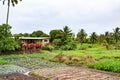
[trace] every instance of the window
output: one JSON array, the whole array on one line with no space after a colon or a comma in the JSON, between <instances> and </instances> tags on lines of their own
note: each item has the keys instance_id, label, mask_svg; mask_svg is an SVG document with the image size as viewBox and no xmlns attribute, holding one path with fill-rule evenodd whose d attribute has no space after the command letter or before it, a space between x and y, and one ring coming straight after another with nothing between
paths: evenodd
<instances>
[{"instance_id":1,"label":"window","mask_svg":"<svg viewBox=\"0 0 120 80\"><path fill-rule=\"evenodd\" d=\"M48 42L48 40L44 40L44 42Z\"/></svg>"}]
</instances>

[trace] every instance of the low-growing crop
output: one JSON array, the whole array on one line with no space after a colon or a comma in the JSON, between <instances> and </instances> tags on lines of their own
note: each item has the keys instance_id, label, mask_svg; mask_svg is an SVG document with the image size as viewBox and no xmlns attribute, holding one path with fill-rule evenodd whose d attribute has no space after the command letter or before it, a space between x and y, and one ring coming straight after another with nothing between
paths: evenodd
<instances>
[{"instance_id":1,"label":"low-growing crop","mask_svg":"<svg viewBox=\"0 0 120 80\"><path fill-rule=\"evenodd\" d=\"M9 62L4 59L0 59L0 65L11 64L11 62Z\"/></svg>"},{"instance_id":2,"label":"low-growing crop","mask_svg":"<svg viewBox=\"0 0 120 80\"><path fill-rule=\"evenodd\" d=\"M114 72L120 72L120 60L118 59L119 60L111 59L106 59L98 62L94 62L87 64L88 67L97 69L102 70Z\"/></svg>"}]
</instances>

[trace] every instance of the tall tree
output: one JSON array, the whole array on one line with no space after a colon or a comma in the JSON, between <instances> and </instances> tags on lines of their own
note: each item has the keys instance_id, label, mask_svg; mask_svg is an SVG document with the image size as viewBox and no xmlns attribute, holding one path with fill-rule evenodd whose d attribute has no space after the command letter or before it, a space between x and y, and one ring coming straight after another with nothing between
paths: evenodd
<instances>
[{"instance_id":1,"label":"tall tree","mask_svg":"<svg viewBox=\"0 0 120 80\"><path fill-rule=\"evenodd\" d=\"M95 33L97 32L93 32L90 37L90 41L91 41L93 47L93 44L97 42L98 38L97 34Z\"/></svg>"},{"instance_id":2,"label":"tall tree","mask_svg":"<svg viewBox=\"0 0 120 80\"><path fill-rule=\"evenodd\" d=\"M77 37L78 41L81 43L81 47L82 49L82 45L85 41L87 36L87 34L84 29L82 29L78 32Z\"/></svg>"},{"instance_id":3,"label":"tall tree","mask_svg":"<svg viewBox=\"0 0 120 80\"><path fill-rule=\"evenodd\" d=\"M6 20L6 24L8 24L9 16L10 4L12 4L12 6L16 6L14 5L18 4L18 0L8 0L3 0L3 6L5 3L5 1L7 1L7 15ZM23 1L21 0L19 0L19 1Z\"/></svg>"},{"instance_id":4,"label":"tall tree","mask_svg":"<svg viewBox=\"0 0 120 80\"><path fill-rule=\"evenodd\" d=\"M65 26L64 28L63 26L62 34L61 32L63 44L67 44L67 42L68 42L73 38L74 34L73 34L71 29L67 26Z\"/></svg>"},{"instance_id":5,"label":"tall tree","mask_svg":"<svg viewBox=\"0 0 120 80\"><path fill-rule=\"evenodd\" d=\"M120 28L118 27L114 29L114 36L116 43L119 41L120 37Z\"/></svg>"},{"instance_id":6,"label":"tall tree","mask_svg":"<svg viewBox=\"0 0 120 80\"><path fill-rule=\"evenodd\" d=\"M105 35L104 34L100 34L100 35L98 39L100 44L102 44L103 43L105 39Z\"/></svg>"},{"instance_id":7,"label":"tall tree","mask_svg":"<svg viewBox=\"0 0 120 80\"><path fill-rule=\"evenodd\" d=\"M19 47L18 43L13 39L15 38L12 38L12 35L10 30L11 28L12 27L6 24L2 24L4 25L0 25L0 54L2 52L11 51L19 48Z\"/></svg>"},{"instance_id":8,"label":"tall tree","mask_svg":"<svg viewBox=\"0 0 120 80\"><path fill-rule=\"evenodd\" d=\"M50 35L48 35L42 31L40 30L36 30L38 31L35 31L29 36L34 37L48 37Z\"/></svg>"},{"instance_id":9,"label":"tall tree","mask_svg":"<svg viewBox=\"0 0 120 80\"><path fill-rule=\"evenodd\" d=\"M51 30L49 34L50 34L50 40L51 42L55 40L53 39L60 39L61 37L62 30Z\"/></svg>"},{"instance_id":10,"label":"tall tree","mask_svg":"<svg viewBox=\"0 0 120 80\"><path fill-rule=\"evenodd\" d=\"M120 39L120 28L118 27L113 30L114 31L114 35L113 33L116 45L116 48L118 48L118 42Z\"/></svg>"},{"instance_id":11,"label":"tall tree","mask_svg":"<svg viewBox=\"0 0 120 80\"><path fill-rule=\"evenodd\" d=\"M114 39L113 34L112 32L107 32L109 31L105 32L105 39L108 45L109 44L113 44L114 43Z\"/></svg>"}]
</instances>

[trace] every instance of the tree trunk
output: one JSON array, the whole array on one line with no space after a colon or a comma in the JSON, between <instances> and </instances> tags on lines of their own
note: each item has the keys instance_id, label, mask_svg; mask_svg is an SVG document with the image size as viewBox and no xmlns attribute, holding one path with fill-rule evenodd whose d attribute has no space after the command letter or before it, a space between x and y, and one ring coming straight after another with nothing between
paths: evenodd
<instances>
[{"instance_id":1,"label":"tree trunk","mask_svg":"<svg viewBox=\"0 0 120 80\"><path fill-rule=\"evenodd\" d=\"M9 17L9 13L10 5L10 0L8 0L8 4L7 13L6 24L8 24Z\"/></svg>"}]
</instances>

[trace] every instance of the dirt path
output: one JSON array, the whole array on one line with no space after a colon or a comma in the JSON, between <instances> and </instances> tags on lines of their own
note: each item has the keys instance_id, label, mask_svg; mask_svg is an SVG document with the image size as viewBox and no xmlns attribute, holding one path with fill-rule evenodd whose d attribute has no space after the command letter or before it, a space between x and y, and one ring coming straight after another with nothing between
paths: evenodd
<instances>
[{"instance_id":1,"label":"dirt path","mask_svg":"<svg viewBox=\"0 0 120 80\"><path fill-rule=\"evenodd\" d=\"M91 69L82 67L67 66L65 67L60 67L52 68L54 67L50 68L45 68L37 69L31 72L37 74L37 76L40 76L48 78L51 80L120 80L120 73L115 73L103 71ZM15 74L10 74L2 75L0 76L0 80L42 80L44 79L36 78L31 76L27 76L22 74L18 74L19 73Z\"/></svg>"},{"instance_id":2,"label":"dirt path","mask_svg":"<svg viewBox=\"0 0 120 80\"><path fill-rule=\"evenodd\" d=\"M118 73L114 73L102 71L91 69L80 67L61 67L57 68L52 68L38 69L33 71L34 73L40 76L43 76L51 79L52 80L120 80L120 74Z\"/></svg>"}]
</instances>

